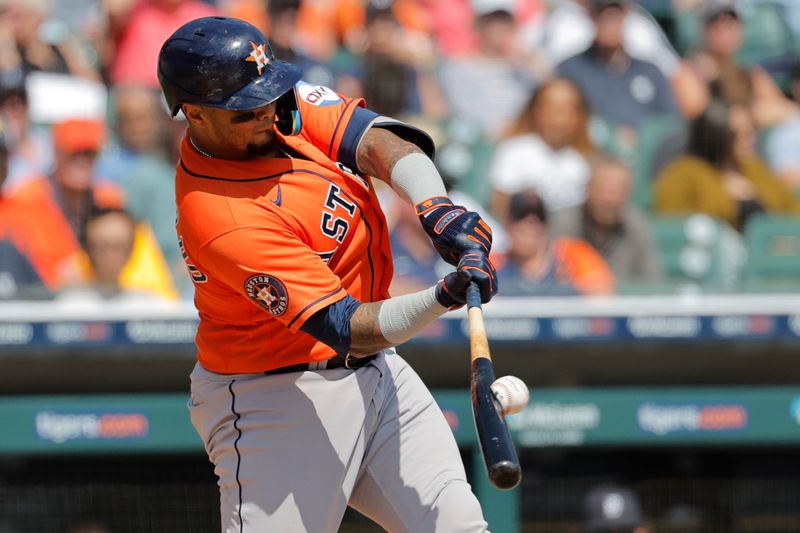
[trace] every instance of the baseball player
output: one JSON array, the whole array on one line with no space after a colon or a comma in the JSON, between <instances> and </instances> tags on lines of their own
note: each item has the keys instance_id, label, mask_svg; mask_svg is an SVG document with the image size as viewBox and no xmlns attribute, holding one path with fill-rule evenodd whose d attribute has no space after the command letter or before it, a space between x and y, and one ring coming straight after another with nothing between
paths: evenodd
<instances>
[{"instance_id":1,"label":"baseball player","mask_svg":"<svg viewBox=\"0 0 800 533\"><path fill-rule=\"evenodd\" d=\"M230 18L212 17L194 20L179 28L163 45L158 59L158 77L173 116L181 109L189 123L176 173L177 228L181 250L194 282L200 323L197 334L198 362L191 376L190 415L219 477L223 532L336 532L348 504L392 532L474 532L487 530L480 507L469 487L453 435L428 389L392 347L408 340L437 317L464 303L467 284L476 282L485 303L498 291L495 271L489 260L491 231L478 214L451 204L431 159L433 144L424 132L366 109L364 100L344 98L328 88L304 84L298 67L275 59L264 34L246 22ZM415 209L434 246L456 269L428 290L389 298L392 264L387 227L372 184L373 177L389 183Z\"/></svg>"}]
</instances>

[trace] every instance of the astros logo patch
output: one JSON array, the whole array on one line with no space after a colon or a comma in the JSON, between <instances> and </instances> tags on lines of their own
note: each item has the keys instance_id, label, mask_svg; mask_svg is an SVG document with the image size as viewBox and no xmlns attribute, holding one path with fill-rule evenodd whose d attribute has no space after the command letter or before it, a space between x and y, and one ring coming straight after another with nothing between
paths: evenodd
<instances>
[{"instance_id":1,"label":"astros logo patch","mask_svg":"<svg viewBox=\"0 0 800 533\"><path fill-rule=\"evenodd\" d=\"M261 75L263 68L269 64L270 60L266 53L266 45L262 44L256 45L253 41L249 41L253 49L245 61L251 62L255 62L258 70L258 74Z\"/></svg>"},{"instance_id":2,"label":"astros logo patch","mask_svg":"<svg viewBox=\"0 0 800 533\"><path fill-rule=\"evenodd\" d=\"M288 302L288 295L284 284L276 278L267 274L259 274L250 277L245 284L245 291L249 298L274 316L280 316L286 311Z\"/></svg>"}]
</instances>

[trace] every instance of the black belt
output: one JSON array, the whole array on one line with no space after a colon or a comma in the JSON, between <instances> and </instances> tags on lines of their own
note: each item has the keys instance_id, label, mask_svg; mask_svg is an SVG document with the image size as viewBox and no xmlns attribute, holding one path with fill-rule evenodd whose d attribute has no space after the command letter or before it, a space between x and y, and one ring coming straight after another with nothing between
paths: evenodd
<instances>
[{"instance_id":1,"label":"black belt","mask_svg":"<svg viewBox=\"0 0 800 533\"><path fill-rule=\"evenodd\" d=\"M359 357L348 354L346 356L338 355L326 360L312 363L304 363L287 366L269 370L264 372L265 375L270 375L281 374L314 370L321 370L341 368L356 369L364 366L377 357L378 353L367 356Z\"/></svg>"}]
</instances>

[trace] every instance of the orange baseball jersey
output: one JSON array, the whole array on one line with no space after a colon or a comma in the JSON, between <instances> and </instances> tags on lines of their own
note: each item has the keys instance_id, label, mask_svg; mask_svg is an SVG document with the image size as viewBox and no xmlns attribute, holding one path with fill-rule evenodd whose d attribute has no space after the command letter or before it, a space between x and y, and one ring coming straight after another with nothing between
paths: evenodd
<instances>
[{"instance_id":1,"label":"orange baseball jersey","mask_svg":"<svg viewBox=\"0 0 800 533\"><path fill-rule=\"evenodd\" d=\"M363 108L363 100L347 100L328 89L301 84L297 87L303 126L301 135L278 138L302 157L235 161L206 157L195 150L186 136L183 142L176 180L179 243L196 287L195 303L201 318L196 338L199 362L207 369L219 373L251 373L300 363L324 360L335 355L334 350L299 329L312 314L348 295L366 303L387 298L392 275L392 262L386 222L370 180L354 174L335 160L354 160L357 143L376 115Z\"/></svg>"}]
</instances>

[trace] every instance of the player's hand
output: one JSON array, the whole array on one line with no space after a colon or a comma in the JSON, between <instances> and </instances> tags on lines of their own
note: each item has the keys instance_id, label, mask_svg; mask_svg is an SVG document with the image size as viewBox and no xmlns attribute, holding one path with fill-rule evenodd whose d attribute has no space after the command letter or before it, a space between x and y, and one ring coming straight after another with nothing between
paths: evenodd
<instances>
[{"instance_id":1,"label":"player's hand","mask_svg":"<svg viewBox=\"0 0 800 533\"><path fill-rule=\"evenodd\" d=\"M498 285L496 272L489 258L482 252L475 251L466 253L459 262L456 271L449 274L437 284L436 296L439 303L448 308L456 308L466 303L466 295L467 289L471 282L476 283L479 287L482 303L488 303L497 292Z\"/></svg>"},{"instance_id":2,"label":"player's hand","mask_svg":"<svg viewBox=\"0 0 800 533\"><path fill-rule=\"evenodd\" d=\"M457 265L464 254L471 251L478 251L488 256L491 248L492 240L492 233L490 228L482 219L478 213L469 211L462 206L453 205L447 197L434 197L419 203L415 206L416 212L424 229L431 239L435 248L444 260L452 265Z\"/></svg>"}]
</instances>

